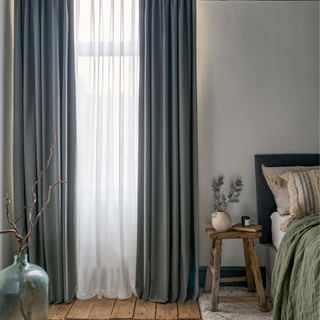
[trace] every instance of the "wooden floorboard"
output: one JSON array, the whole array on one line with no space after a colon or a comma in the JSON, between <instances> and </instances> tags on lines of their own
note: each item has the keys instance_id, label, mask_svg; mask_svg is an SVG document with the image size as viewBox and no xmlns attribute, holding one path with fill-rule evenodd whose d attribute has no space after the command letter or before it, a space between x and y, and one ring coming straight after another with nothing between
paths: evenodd
<instances>
[{"instance_id":1,"label":"wooden floorboard","mask_svg":"<svg viewBox=\"0 0 320 320\"><path fill-rule=\"evenodd\" d=\"M49 310L49 319L58 320L63 320L65 319L75 300L74 298L73 301L69 304L64 303L58 304L54 304L50 305Z\"/></svg>"},{"instance_id":2,"label":"wooden floorboard","mask_svg":"<svg viewBox=\"0 0 320 320\"><path fill-rule=\"evenodd\" d=\"M178 313L177 306L177 302L168 302L163 304L159 303L157 304L156 313L156 319L178 319Z\"/></svg>"},{"instance_id":3,"label":"wooden floorboard","mask_svg":"<svg viewBox=\"0 0 320 320\"><path fill-rule=\"evenodd\" d=\"M92 309L96 297L93 297L93 298L86 300L81 300L77 299L74 303L67 315L66 318L67 319L78 319L76 320L84 319L88 319L88 317Z\"/></svg>"},{"instance_id":4,"label":"wooden floorboard","mask_svg":"<svg viewBox=\"0 0 320 320\"><path fill-rule=\"evenodd\" d=\"M133 319L155 319L156 307L156 303L153 303L148 301L144 301L141 299L136 301L135 311Z\"/></svg>"},{"instance_id":5,"label":"wooden floorboard","mask_svg":"<svg viewBox=\"0 0 320 320\"><path fill-rule=\"evenodd\" d=\"M96 299L93 306L91 311L88 317L88 319L93 319L91 320L100 319L110 319L112 311L114 307L115 301L115 299L109 299L103 298L101 299Z\"/></svg>"},{"instance_id":6,"label":"wooden floorboard","mask_svg":"<svg viewBox=\"0 0 320 320\"><path fill-rule=\"evenodd\" d=\"M136 302L136 298L137 297L133 296L129 299L123 300L117 299L111 315L111 319L132 319L133 317Z\"/></svg>"},{"instance_id":7,"label":"wooden floorboard","mask_svg":"<svg viewBox=\"0 0 320 320\"><path fill-rule=\"evenodd\" d=\"M191 299L190 299L185 302L178 301L178 315L179 319L200 319L200 312L198 302Z\"/></svg>"},{"instance_id":8,"label":"wooden floorboard","mask_svg":"<svg viewBox=\"0 0 320 320\"><path fill-rule=\"evenodd\" d=\"M181 302L155 303L147 301L139 300L134 296L129 299L124 300L114 299L105 299L107 298L97 299L96 297L86 300L81 300L75 299L69 304L53 304L49 306L49 320L80 320L85 319L90 320L123 319L139 319L143 320L150 319L150 320L159 319L173 320L174 319L186 319L201 320L201 315L198 302L190 299L183 303Z\"/></svg>"}]
</instances>

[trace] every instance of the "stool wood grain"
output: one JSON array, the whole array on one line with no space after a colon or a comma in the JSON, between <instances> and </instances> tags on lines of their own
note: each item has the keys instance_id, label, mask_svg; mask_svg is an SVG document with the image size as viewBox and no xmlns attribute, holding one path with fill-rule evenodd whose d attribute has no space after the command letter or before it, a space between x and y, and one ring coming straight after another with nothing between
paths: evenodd
<instances>
[{"instance_id":1,"label":"stool wood grain","mask_svg":"<svg viewBox=\"0 0 320 320\"><path fill-rule=\"evenodd\" d=\"M204 292L211 292L211 301L210 310L214 312L218 310L218 304L221 303L242 302L249 301L258 301L261 312L268 312L268 309L264 290L262 280L259 263L253 238L259 238L263 235L260 231L256 232L234 231L230 229L225 232L218 232L213 228L206 228L206 232L212 241L209 257L209 261L207 271ZM222 249L222 239L243 239L244 252L246 268L246 277L240 277L220 278L220 273ZM242 281L247 281L247 291L252 292L257 291L257 295L253 296L231 297L219 297L219 290L220 282L240 282Z\"/></svg>"}]
</instances>

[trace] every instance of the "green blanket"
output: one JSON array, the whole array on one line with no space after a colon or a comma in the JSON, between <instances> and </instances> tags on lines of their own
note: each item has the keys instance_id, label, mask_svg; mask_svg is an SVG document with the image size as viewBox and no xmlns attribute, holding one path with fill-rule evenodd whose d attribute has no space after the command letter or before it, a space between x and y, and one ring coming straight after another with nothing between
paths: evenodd
<instances>
[{"instance_id":1,"label":"green blanket","mask_svg":"<svg viewBox=\"0 0 320 320\"><path fill-rule=\"evenodd\" d=\"M320 284L320 226L319 224L320 214L315 214L309 216L296 219L289 228L282 240L277 254L272 276L271 291L274 309L273 314L273 320L320 320L320 292L319 288Z\"/></svg>"}]
</instances>

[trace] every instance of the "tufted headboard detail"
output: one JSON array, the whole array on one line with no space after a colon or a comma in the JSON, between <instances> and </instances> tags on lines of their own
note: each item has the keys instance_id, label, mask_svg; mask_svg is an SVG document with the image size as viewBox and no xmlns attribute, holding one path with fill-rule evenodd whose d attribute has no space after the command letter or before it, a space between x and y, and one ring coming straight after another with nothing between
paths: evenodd
<instances>
[{"instance_id":1,"label":"tufted headboard detail","mask_svg":"<svg viewBox=\"0 0 320 320\"><path fill-rule=\"evenodd\" d=\"M269 188L263 175L261 165L263 164L267 167L290 166L314 166L319 165L319 154L264 154L260 155L255 155L255 167L256 187L257 205L258 223L263 226L262 231L262 236L259 240L261 244L272 243L271 222L270 215L276 211L276 204L272 193Z\"/></svg>"}]
</instances>

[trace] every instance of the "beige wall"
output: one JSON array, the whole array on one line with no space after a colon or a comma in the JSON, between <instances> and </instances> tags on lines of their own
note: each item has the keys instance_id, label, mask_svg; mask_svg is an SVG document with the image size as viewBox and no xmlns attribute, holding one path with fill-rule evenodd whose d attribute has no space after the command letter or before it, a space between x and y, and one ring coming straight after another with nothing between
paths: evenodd
<instances>
[{"instance_id":1,"label":"beige wall","mask_svg":"<svg viewBox=\"0 0 320 320\"><path fill-rule=\"evenodd\" d=\"M254 155L264 153L298 153L319 152L319 2L267 1L263 2L237 1L199 1L197 8L197 47L199 134L199 180L200 202L200 267L207 264L210 243L203 229L211 224L212 200L211 184L212 178L224 174L226 178L226 193L229 186L229 181L238 177L242 178L245 185L239 204L229 205L228 210L234 223L240 222L241 215L250 215L252 223L257 223L254 166ZM222 266L244 266L242 243L236 239L223 242ZM260 263L264 266L264 247L257 244Z\"/></svg>"},{"instance_id":2,"label":"beige wall","mask_svg":"<svg viewBox=\"0 0 320 320\"><path fill-rule=\"evenodd\" d=\"M198 76L199 138L200 235L200 266L207 265L209 242L203 229L210 225L212 206L211 179L223 173L226 177L226 188L231 179L242 177L245 187L240 203L228 207L234 223L238 222L242 214L249 214L253 223L257 223L253 156L257 153L306 152L319 152L319 2L266 2L200 1L198 5L197 40ZM0 230L7 226L4 217L5 203L3 199L4 190L8 188L12 196L12 27L12 0L0 0L0 182ZM244 265L241 241L224 241L222 265ZM12 262L14 240L10 235L0 235L0 270ZM260 262L264 264L264 248L257 244Z\"/></svg>"},{"instance_id":3,"label":"beige wall","mask_svg":"<svg viewBox=\"0 0 320 320\"><path fill-rule=\"evenodd\" d=\"M12 141L13 137L12 126L12 82L13 80L12 75L13 51L12 44L13 39L12 37L13 1L7 0L0 0L0 230L2 230L9 227L5 215L5 207L4 192L7 188L11 199L10 211L13 212L13 193L12 170ZM14 246L15 237L11 234L0 235L0 270L7 266L13 262Z\"/></svg>"}]
</instances>

